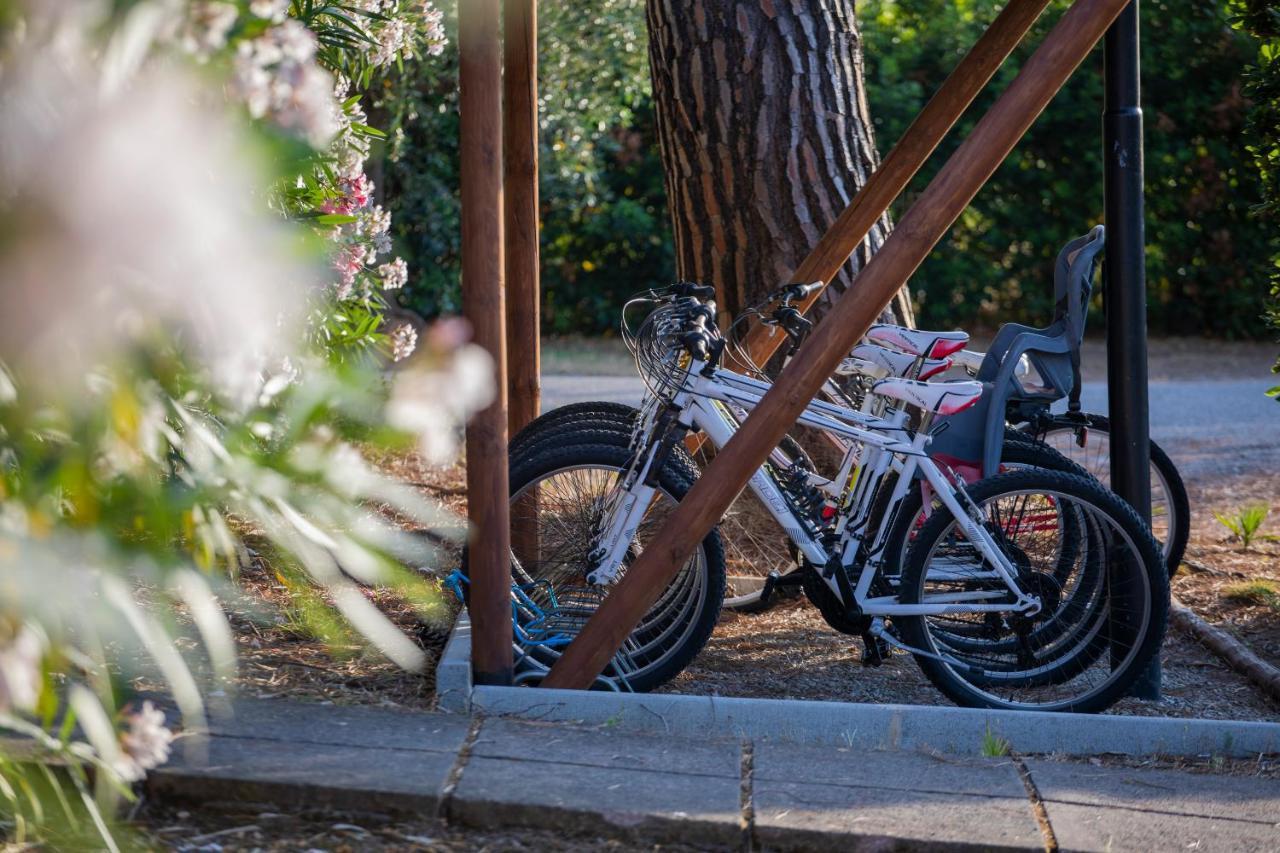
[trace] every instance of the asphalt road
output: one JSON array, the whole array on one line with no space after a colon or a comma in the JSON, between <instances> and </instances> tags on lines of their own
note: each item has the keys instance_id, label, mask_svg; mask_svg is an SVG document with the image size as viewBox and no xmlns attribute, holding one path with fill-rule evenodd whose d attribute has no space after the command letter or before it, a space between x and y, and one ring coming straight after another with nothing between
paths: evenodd
<instances>
[{"instance_id":1,"label":"asphalt road","mask_svg":"<svg viewBox=\"0 0 1280 853\"><path fill-rule=\"evenodd\" d=\"M1280 403L1265 396L1265 390L1276 382L1265 378L1200 380L1186 379L1155 381L1149 384L1152 436L1170 454L1186 478L1245 474L1257 470L1280 469ZM614 376L550 375L543 377L543 410L575 402L601 400L638 404L644 393L643 383L636 377ZM1107 413L1106 383L1085 383L1082 401L1087 412Z\"/></svg>"}]
</instances>

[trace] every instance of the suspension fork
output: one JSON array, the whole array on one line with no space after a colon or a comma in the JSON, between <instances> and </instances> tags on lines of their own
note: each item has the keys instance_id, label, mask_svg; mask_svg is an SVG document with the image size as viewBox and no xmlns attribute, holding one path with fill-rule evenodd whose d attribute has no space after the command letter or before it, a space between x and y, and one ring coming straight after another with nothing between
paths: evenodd
<instances>
[{"instance_id":1,"label":"suspension fork","mask_svg":"<svg viewBox=\"0 0 1280 853\"><path fill-rule=\"evenodd\" d=\"M677 395L676 399L666 405L655 417L649 440L638 445L636 462L631 470L621 473L615 491L610 498L596 543L588 558L593 567L586 576L587 582L594 585L607 585L615 579L627 556L632 541L657 493L660 475L677 442L682 442L689 428L682 417L685 407L681 403L687 395Z\"/></svg>"}]
</instances>

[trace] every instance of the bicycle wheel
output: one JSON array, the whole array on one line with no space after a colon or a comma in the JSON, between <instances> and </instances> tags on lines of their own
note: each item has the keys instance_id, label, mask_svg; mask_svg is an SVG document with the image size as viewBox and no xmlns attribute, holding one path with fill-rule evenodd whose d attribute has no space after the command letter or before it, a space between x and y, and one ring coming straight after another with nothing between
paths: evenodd
<instances>
[{"instance_id":1,"label":"bicycle wheel","mask_svg":"<svg viewBox=\"0 0 1280 853\"><path fill-rule=\"evenodd\" d=\"M729 577L723 608L749 614L765 612L778 604L798 597L794 584L778 586L766 602L762 597L766 575L759 573L759 581L754 580L760 569L779 570L783 577L800 569L780 570L782 566L794 565L785 534L751 493L743 492L726 513L719 526L721 538L725 545L727 566L734 571ZM583 402L551 410L526 426L511 442L512 456L536 451L539 447L569 443L598 443L628 446L639 410L622 404L603 402ZM696 478L700 467L682 447L676 447L668 458L691 478ZM791 458L807 458L799 444L787 435L780 446ZM707 452L706 448L698 454L705 465ZM739 589L734 578L740 576L744 583Z\"/></svg>"},{"instance_id":2,"label":"bicycle wheel","mask_svg":"<svg viewBox=\"0 0 1280 853\"><path fill-rule=\"evenodd\" d=\"M1044 469L1025 469L989 478L966 488L997 545L1014 566L1019 586L1042 601L1040 611L1022 616L1008 611L993 616L955 604L951 612L894 618L904 642L915 648L918 665L940 690L958 704L975 707L1078 712L1103 711L1123 695L1160 649L1167 621L1169 587L1157 543L1132 508L1092 479ZM947 512L937 512L925 523L908 553L898 596L903 604L940 604L959 593L1007 593L1007 588ZM1089 527L1069 578L1059 578L1062 546L1045 526L1032 521L1048 509L1080 518ZM1075 578L1088 576L1090 560L1102 560L1102 583L1095 584L1093 596L1064 594ZM972 650L954 648L954 636L983 632L989 641Z\"/></svg>"},{"instance_id":3,"label":"bicycle wheel","mask_svg":"<svg viewBox=\"0 0 1280 853\"><path fill-rule=\"evenodd\" d=\"M1189 501L1184 483L1175 465L1166 453L1154 441L1150 443L1151 465L1151 486L1152 532L1160 546L1169 577L1175 574L1184 556L1190 529ZM1067 413L1054 416L1051 425L1041 439L1085 468L1104 485L1110 485L1110 420L1103 415L1082 414L1083 422Z\"/></svg>"},{"instance_id":4,"label":"bicycle wheel","mask_svg":"<svg viewBox=\"0 0 1280 853\"><path fill-rule=\"evenodd\" d=\"M586 583L589 558L603 518L605 504L632 456L626 445L606 443L574 444L570 430L561 442L512 458L510 481L513 578L545 617L536 627L544 635L576 636L607 594L609 589ZM710 532L628 638L619 657L605 674L612 677L624 676L631 689L647 692L680 673L704 646L718 618L725 585L724 551L718 532ZM636 533L626 564L640 554L693 483L691 477L679 465L668 464L658 475L658 491ZM547 666L559 656L555 647L533 646L532 655ZM625 575L625 566L613 583Z\"/></svg>"},{"instance_id":5,"label":"bicycle wheel","mask_svg":"<svg viewBox=\"0 0 1280 853\"><path fill-rule=\"evenodd\" d=\"M897 478L893 476L881 488L871 515L873 530L886 523L892 525L880 562L885 576L893 584L900 573L902 561L914 537L926 521L923 509L921 481L917 481L906 494L891 519L884 518L889 509L887 505ZM1005 442L1002 448L1000 463L1002 471L1024 468L1044 468L1089 477L1085 469L1050 446L1024 435L1022 440ZM935 498L931 512L939 506ZM1070 559L1073 555L1063 555Z\"/></svg>"},{"instance_id":6,"label":"bicycle wheel","mask_svg":"<svg viewBox=\"0 0 1280 853\"><path fill-rule=\"evenodd\" d=\"M605 401L586 401L563 406L547 411L521 429L509 442L509 454L513 456L526 450L533 444L548 437L558 435L561 430L586 425L594 425L598 428L611 431L621 431L630 434L640 413L639 409L629 405Z\"/></svg>"}]
</instances>

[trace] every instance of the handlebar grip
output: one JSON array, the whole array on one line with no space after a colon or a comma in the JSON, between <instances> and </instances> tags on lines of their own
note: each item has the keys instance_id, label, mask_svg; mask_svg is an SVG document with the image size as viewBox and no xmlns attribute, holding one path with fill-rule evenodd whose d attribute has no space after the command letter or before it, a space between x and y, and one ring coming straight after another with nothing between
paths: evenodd
<instances>
[{"instance_id":1,"label":"handlebar grip","mask_svg":"<svg viewBox=\"0 0 1280 853\"><path fill-rule=\"evenodd\" d=\"M782 290L783 298L787 301L804 299L821 290L826 284L821 281L817 281L807 284L790 284Z\"/></svg>"},{"instance_id":2,"label":"handlebar grip","mask_svg":"<svg viewBox=\"0 0 1280 853\"><path fill-rule=\"evenodd\" d=\"M691 332L681 336L681 342L692 356L701 361L707 361L709 352L707 336L703 333L699 332Z\"/></svg>"},{"instance_id":3,"label":"handlebar grip","mask_svg":"<svg viewBox=\"0 0 1280 853\"><path fill-rule=\"evenodd\" d=\"M682 297L691 297L699 299L710 299L715 297L716 293L714 286L701 285L691 282L679 282L672 288L675 295Z\"/></svg>"}]
</instances>

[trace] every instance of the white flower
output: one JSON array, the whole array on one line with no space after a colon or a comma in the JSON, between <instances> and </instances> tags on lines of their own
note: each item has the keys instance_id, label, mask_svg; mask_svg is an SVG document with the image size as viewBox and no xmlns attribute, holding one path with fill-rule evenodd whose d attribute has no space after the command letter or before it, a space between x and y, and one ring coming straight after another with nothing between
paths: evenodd
<instances>
[{"instance_id":1,"label":"white flower","mask_svg":"<svg viewBox=\"0 0 1280 853\"><path fill-rule=\"evenodd\" d=\"M23 627L8 646L0 650L0 711L7 712L11 710L28 711L35 707L41 688L41 676L40 665L43 654L43 644L38 634L29 627Z\"/></svg>"},{"instance_id":2,"label":"white flower","mask_svg":"<svg viewBox=\"0 0 1280 853\"><path fill-rule=\"evenodd\" d=\"M221 0L209 0L193 4L179 38L179 44L182 49L203 61L222 49L227 45L227 38L238 17L239 12L235 4Z\"/></svg>"},{"instance_id":3,"label":"white flower","mask_svg":"<svg viewBox=\"0 0 1280 853\"><path fill-rule=\"evenodd\" d=\"M371 236L375 236L387 233L391 226L391 215L380 205L374 205L366 214L361 215L361 224L362 232Z\"/></svg>"},{"instance_id":4,"label":"white flower","mask_svg":"<svg viewBox=\"0 0 1280 853\"><path fill-rule=\"evenodd\" d=\"M291 250L292 233L259 199L268 182L236 126L204 97L205 86L168 65L146 67L123 89L103 94L95 67L83 62L49 62L43 45L34 40L8 59L0 87L0 219L15 226L0 248L5 285L0 288L0 359L12 368L20 386L37 393L78 394L91 367L164 329L181 335L213 369L226 392L241 400L264 358L273 352L283 356L302 316L301 303L317 272L301 265Z\"/></svg>"},{"instance_id":5,"label":"white flower","mask_svg":"<svg viewBox=\"0 0 1280 853\"><path fill-rule=\"evenodd\" d=\"M288 12L290 0L251 0L249 7L250 13L259 18L269 20L277 24L283 22Z\"/></svg>"},{"instance_id":6,"label":"white flower","mask_svg":"<svg viewBox=\"0 0 1280 853\"><path fill-rule=\"evenodd\" d=\"M375 66L386 66L395 61L402 53L407 57L411 57L412 31L408 24L401 18L392 18L374 33L375 43L369 47L369 60Z\"/></svg>"},{"instance_id":7,"label":"white flower","mask_svg":"<svg viewBox=\"0 0 1280 853\"><path fill-rule=\"evenodd\" d=\"M416 330L408 323L402 323L393 330L391 336L393 360L397 362L402 361L410 356L416 350L418 337Z\"/></svg>"},{"instance_id":8,"label":"white flower","mask_svg":"<svg viewBox=\"0 0 1280 853\"><path fill-rule=\"evenodd\" d=\"M422 3L422 11L424 31L424 37L427 47L427 53L431 56L438 56L443 53L447 40L443 25L444 14L428 1Z\"/></svg>"},{"instance_id":9,"label":"white flower","mask_svg":"<svg viewBox=\"0 0 1280 853\"><path fill-rule=\"evenodd\" d=\"M389 290L401 289L408 282L408 266L404 259L397 257L392 262L379 266L377 271L384 289Z\"/></svg>"},{"instance_id":10,"label":"white flower","mask_svg":"<svg viewBox=\"0 0 1280 853\"><path fill-rule=\"evenodd\" d=\"M165 725L165 715L149 701L145 701L139 711L126 715L127 729L120 735L120 752L113 766L120 778L127 782L136 782L143 779L147 771L163 764L169 759L173 734Z\"/></svg>"},{"instance_id":11,"label":"white flower","mask_svg":"<svg viewBox=\"0 0 1280 853\"><path fill-rule=\"evenodd\" d=\"M478 346L468 345L457 349L444 370L408 370L397 377L387 411L388 420L394 427L417 433L422 454L430 464L445 464L457 453L460 428L469 416L490 403L495 391L493 363L488 353Z\"/></svg>"},{"instance_id":12,"label":"white flower","mask_svg":"<svg viewBox=\"0 0 1280 853\"><path fill-rule=\"evenodd\" d=\"M238 47L231 84L232 91L246 106L252 117L266 120L305 139L316 148L326 146L341 130L339 101L335 98L333 77L315 63L317 44L314 34L298 21L291 19L269 29L257 38L243 42Z\"/></svg>"}]
</instances>

